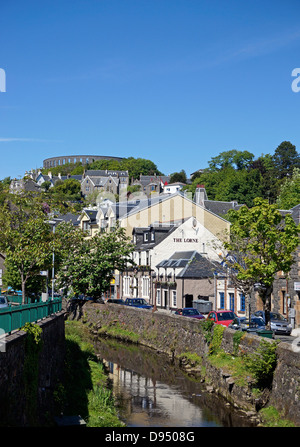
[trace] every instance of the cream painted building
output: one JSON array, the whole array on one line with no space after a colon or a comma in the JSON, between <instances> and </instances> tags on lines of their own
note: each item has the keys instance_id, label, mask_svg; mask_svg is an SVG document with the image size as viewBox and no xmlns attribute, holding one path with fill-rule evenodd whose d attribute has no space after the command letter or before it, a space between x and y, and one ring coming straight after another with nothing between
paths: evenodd
<instances>
[{"instance_id":1,"label":"cream painted building","mask_svg":"<svg viewBox=\"0 0 300 447\"><path fill-rule=\"evenodd\" d=\"M219 243L218 237L194 217L190 217L182 221L167 222L163 224L156 222L147 227L135 227L133 231L133 242L136 246L132 257L137 267L128 269L120 275L120 296L124 299L131 297L141 297L158 306L167 309L176 309L176 307L192 307L192 301L201 297L214 303L214 273L220 261L215 245ZM186 270L193 263L197 268Z\"/></svg>"},{"instance_id":2,"label":"cream painted building","mask_svg":"<svg viewBox=\"0 0 300 447\"><path fill-rule=\"evenodd\" d=\"M199 205L178 191L177 193L170 195L161 195L148 200L141 200L139 204L128 213L119 218L120 226L126 229L127 236L131 237L133 229L137 227L147 227L154 222L165 223L181 220L183 222L188 218L194 217L202 227L206 229L216 237L221 240L229 231L230 225L228 221Z\"/></svg>"}]
</instances>

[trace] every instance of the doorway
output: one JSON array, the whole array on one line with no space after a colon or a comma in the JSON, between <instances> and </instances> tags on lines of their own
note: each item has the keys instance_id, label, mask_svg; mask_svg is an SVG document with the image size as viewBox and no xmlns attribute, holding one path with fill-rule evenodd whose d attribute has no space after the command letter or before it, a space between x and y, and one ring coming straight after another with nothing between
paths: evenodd
<instances>
[{"instance_id":1,"label":"doorway","mask_svg":"<svg viewBox=\"0 0 300 447\"><path fill-rule=\"evenodd\" d=\"M193 295L187 294L185 296L185 307L193 307Z\"/></svg>"},{"instance_id":2,"label":"doorway","mask_svg":"<svg viewBox=\"0 0 300 447\"><path fill-rule=\"evenodd\" d=\"M169 308L168 303L168 290L164 290L164 308L167 309Z\"/></svg>"}]
</instances>

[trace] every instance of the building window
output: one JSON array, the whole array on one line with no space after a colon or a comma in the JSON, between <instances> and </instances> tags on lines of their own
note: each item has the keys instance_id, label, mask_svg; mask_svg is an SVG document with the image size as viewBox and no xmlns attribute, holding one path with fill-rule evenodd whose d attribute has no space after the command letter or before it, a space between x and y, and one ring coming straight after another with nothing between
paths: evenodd
<instances>
[{"instance_id":1,"label":"building window","mask_svg":"<svg viewBox=\"0 0 300 447\"><path fill-rule=\"evenodd\" d=\"M220 309L224 309L224 292L219 292L220 305Z\"/></svg>"},{"instance_id":2,"label":"building window","mask_svg":"<svg viewBox=\"0 0 300 447\"><path fill-rule=\"evenodd\" d=\"M234 293L229 293L229 307L231 311L234 311Z\"/></svg>"},{"instance_id":3,"label":"building window","mask_svg":"<svg viewBox=\"0 0 300 447\"><path fill-rule=\"evenodd\" d=\"M148 240L148 233L144 233L144 241L147 242Z\"/></svg>"},{"instance_id":4,"label":"building window","mask_svg":"<svg viewBox=\"0 0 300 447\"><path fill-rule=\"evenodd\" d=\"M176 290L173 290L172 293L172 307L176 308L177 306L177 297Z\"/></svg>"},{"instance_id":5,"label":"building window","mask_svg":"<svg viewBox=\"0 0 300 447\"><path fill-rule=\"evenodd\" d=\"M128 276L124 276L123 279L123 292L124 296L130 296L130 277Z\"/></svg>"},{"instance_id":6,"label":"building window","mask_svg":"<svg viewBox=\"0 0 300 447\"><path fill-rule=\"evenodd\" d=\"M287 306L287 301L286 292L285 290L281 290L282 298L282 313L285 314L286 314Z\"/></svg>"},{"instance_id":7,"label":"building window","mask_svg":"<svg viewBox=\"0 0 300 447\"><path fill-rule=\"evenodd\" d=\"M87 221L83 221L83 230L86 231L90 231L90 223Z\"/></svg>"},{"instance_id":8,"label":"building window","mask_svg":"<svg viewBox=\"0 0 300 447\"><path fill-rule=\"evenodd\" d=\"M150 285L150 281L149 277L143 277L142 280L142 294L144 298L149 298Z\"/></svg>"},{"instance_id":9,"label":"building window","mask_svg":"<svg viewBox=\"0 0 300 447\"><path fill-rule=\"evenodd\" d=\"M240 298L240 311L245 311L245 295L241 293L239 296Z\"/></svg>"},{"instance_id":10,"label":"building window","mask_svg":"<svg viewBox=\"0 0 300 447\"><path fill-rule=\"evenodd\" d=\"M156 302L156 304L160 306L161 304L161 291L159 288L157 291Z\"/></svg>"}]
</instances>

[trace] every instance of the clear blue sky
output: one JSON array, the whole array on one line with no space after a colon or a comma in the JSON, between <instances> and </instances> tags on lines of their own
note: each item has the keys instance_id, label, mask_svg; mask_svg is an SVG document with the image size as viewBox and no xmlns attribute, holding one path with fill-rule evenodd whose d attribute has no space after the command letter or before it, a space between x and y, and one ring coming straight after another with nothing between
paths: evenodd
<instances>
[{"instance_id":1,"label":"clear blue sky","mask_svg":"<svg viewBox=\"0 0 300 447\"><path fill-rule=\"evenodd\" d=\"M291 141L300 153L300 94L292 91L292 70L300 66L300 0L247 0L10 0L0 0L0 67L6 72L6 92L0 92L0 177L21 177L27 169L42 167L42 160L52 156L86 154L142 157L153 160L161 171L167 174L184 169L188 175L197 169L206 167L210 158L230 149L247 150L257 156L273 152L284 139Z\"/></svg>"}]
</instances>

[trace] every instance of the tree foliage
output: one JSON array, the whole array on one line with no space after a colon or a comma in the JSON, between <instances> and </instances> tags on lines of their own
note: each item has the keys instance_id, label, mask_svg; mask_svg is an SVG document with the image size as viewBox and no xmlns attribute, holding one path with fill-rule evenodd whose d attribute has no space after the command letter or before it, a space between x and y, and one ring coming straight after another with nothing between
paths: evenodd
<instances>
[{"instance_id":1,"label":"tree foliage","mask_svg":"<svg viewBox=\"0 0 300 447\"><path fill-rule=\"evenodd\" d=\"M292 208L300 203L300 168L294 168L292 177L287 177L281 187L277 201L277 206L278 204L279 209L283 209L288 210Z\"/></svg>"},{"instance_id":2,"label":"tree foliage","mask_svg":"<svg viewBox=\"0 0 300 447\"><path fill-rule=\"evenodd\" d=\"M291 142L287 141L283 141L276 149L274 153L273 159L277 178L281 179L286 177L287 175L291 176L294 168L300 168L300 157L295 146Z\"/></svg>"},{"instance_id":3,"label":"tree foliage","mask_svg":"<svg viewBox=\"0 0 300 447\"><path fill-rule=\"evenodd\" d=\"M123 228L118 228L114 231L109 233L98 233L92 238L83 238L72 250L67 252L62 262L62 267L59 272L57 282L58 286L72 292L76 296L83 294L91 297L95 299L100 298L105 291L109 288L110 282L114 276L115 270L124 270L128 264L132 263L131 254L133 250L133 246L129 243L129 239L125 236L125 232Z\"/></svg>"},{"instance_id":4,"label":"tree foliage","mask_svg":"<svg viewBox=\"0 0 300 447\"><path fill-rule=\"evenodd\" d=\"M278 271L282 271L287 274L289 272L294 261L293 256L295 250L299 243L299 238L300 226L296 226L292 216L287 214L284 218L275 205L270 205L267 200L258 198L254 200L254 206L250 209L245 206L241 207L238 211L231 210L229 213L231 221L230 235L229 240L225 241L224 245L229 254L227 260L227 264L236 274L238 280L246 282L257 283L261 285L259 292L266 311L270 312L272 287L275 276Z\"/></svg>"},{"instance_id":5,"label":"tree foliage","mask_svg":"<svg viewBox=\"0 0 300 447\"><path fill-rule=\"evenodd\" d=\"M212 157L208 163L209 167L196 175L193 176L192 183L184 189L194 193L198 183L205 186L209 200L228 201L234 201L252 208L254 198L259 197L266 199L271 203L276 203L281 187L285 180L291 178L294 168L300 168L300 157L294 145L288 141L283 141L276 149L273 155L270 154L262 155L255 160L253 153L246 151L231 150L221 152L218 156Z\"/></svg>"},{"instance_id":6,"label":"tree foliage","mask_svg":"<svg viewBox=\"0 0 300 447\"><path fill-rule=\"evenodd\" d=\"M39 271L51 263L52 250L54 249L52 234L49 230L49 225L42 204L34 199L30 194L12 196L11 201L6 201L2 206L0 210L0 249L6 256L6 264L10 266L9 273L12 276L12 267L18 272L22 291L22 302L25 303L26 289L27 281L34 276L39 275Z\"/></svg>"}]
</instances>

